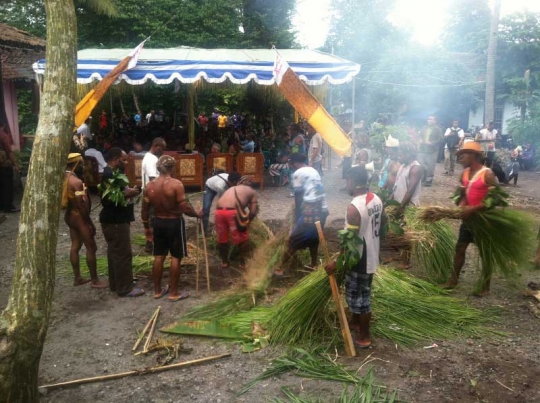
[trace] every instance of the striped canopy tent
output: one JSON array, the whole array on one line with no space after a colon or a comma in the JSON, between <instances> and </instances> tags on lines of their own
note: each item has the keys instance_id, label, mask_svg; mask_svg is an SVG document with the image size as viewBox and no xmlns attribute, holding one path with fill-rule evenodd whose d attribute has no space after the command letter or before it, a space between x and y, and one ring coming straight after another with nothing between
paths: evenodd
<instances>
[{"instance_id":1,"label":"striped canopy tent","mask_svg":"<svg viewBox=\"0 0 540 403\"><path fill-rule=\"evenodd\" d=\"M141 85L152 83L159 85L175 83L188 84L188 122L194 121L194 102L195 86L205 82L211 84L234 84L245 85L252 82L265 86L272 86L275 82L273 72L277 51L304 83L310 86L321 86L323 94L327 84L336 85L353 82L353 106L354 104L354 77L360 72L360 65L333 55L318 51L301 49L203 49L182 46L175 48L155 49L143 48L139 56L136 66L120 74L114 84ZM87 88L99 82L128 55L132 49L86 49L78 52L77 75L77 83ZM32 66L39 77L43 76L46 66L46 60L40 60ZM194 126L189 124L189 132L190 144L194 143Z\"/></svg>"},{"instance_id":2,"label":"striped canopy tent","mask_svg":"<svg viewBox=\"0 0 540 403\"><path fill-rule=\"evenodd\" d=\"M155 49L144 48L141 53L137 65L132 69L122 73L117 81L123 81L132 85L141 85L150 81L156 84L169 84L176 80L185 84L192 84L202 79L209 83L219 84L228 81L234 84L246 84L252 81L261 85L274 85L274 80L272 72L276 53L273 49L205 49L186 47ZM308 85L321 85L327 83L337 85L349 82L360 72L360 65L329 54L317 51L300 49L279 49L278 51L289 64L295 73ZM131 49L86 49L78 52L77 83L88 84L96 80L100 80L120 62L129 53ZM40 60L32 66L37 74L43 75L46 65L45 60Z\"/></svg>"}]
</instances>

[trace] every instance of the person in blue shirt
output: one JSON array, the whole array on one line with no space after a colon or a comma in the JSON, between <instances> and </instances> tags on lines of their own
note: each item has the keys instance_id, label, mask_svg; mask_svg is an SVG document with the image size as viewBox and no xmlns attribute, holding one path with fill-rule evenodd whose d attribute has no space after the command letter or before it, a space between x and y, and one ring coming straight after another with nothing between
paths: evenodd
<instances>
[{"instance_id":1,"label":"person in blue shirt","mask_svg":"<svg viewBox=\"0 0 540 403\"><path fill-rule=\"evenodd\" d=\"M254 136L251 134L247 136L247 140L241 142L242 147L242 151L248 153L253 153L255 147Z\"/></svg>"}]
</instances>

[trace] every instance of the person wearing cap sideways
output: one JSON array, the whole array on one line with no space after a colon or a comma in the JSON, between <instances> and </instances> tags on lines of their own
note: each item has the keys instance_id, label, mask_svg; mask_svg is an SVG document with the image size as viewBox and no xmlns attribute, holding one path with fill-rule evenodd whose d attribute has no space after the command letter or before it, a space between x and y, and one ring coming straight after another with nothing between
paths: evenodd
<instances>
[{"instance_id":1,"label":"person wearing cap sideways","mask_svg":"<svg viewBox=\"0 0 540 403\"><path fill-rule=\"evenodd\" d=\"M108 283L99 280L97 272L96 256L97 246L95 240L96 229L90 217L91 205L91 201L86 188L81 178L84 172L84 161L81 153L70 153L68 157L62 196L62 208L66 209L64 220L68 226L71 240L70 259L74 275L74 286L78 286L90 282L92 288L108 288ZM86 261L91 277L90 279L86 279L81 276L80 269L79 252L84 243L86 250Z\"/></svg>"},{"instance_id":2,"label":"person wearing cap sideways","mask_svg":"<svg viewBox=\"0 0 540 403\"><path fill-rule=\"evenodd\" d=\"M149 229L150 207L154 208L153 226L154 230L154 243L153 248L154 262L152 274L154 290L154 298L158 299L170 292L168 299L173 302L188 298L190 295L188 291L178 292L181 259L187 255L187 243L186 228L183 214L193 217L202 218L202 211L196 212L186 198L184 187L181 181L171 177L177 161L171 156L162 154L157 163L158 177L147 184L144 192L141 216L145 229ZM171 256L170 275L170 285L162 287L161 283L165 260L169 252Z\"/></svg>"},{"instance_id":3,"label":"person wearing cap sideways","mask_svg":"<svg viewBox=\"0 0 540 403\"><path fill-rule=\"evenodd\" d=\"M459 230L459 234L454 259L454 270L448 282L440 286L444 288L451 289L457 286L460 273L465 261L466 251L470 243L474 242L472 234L467 227L467 220L474 214L485 209L483 202L487 195L490 188L497 185L497 180L492 170L483 165L483 158L484 154L482 145L477 142L468 142L463 145L462 149L456 153L465 169L464 170L460 180L461 190L461 197L458 205L463 208L461 215L463 221ZM481 289L473 295L480 296L484 296L489 293L490 285L490 274L486 272L482 269Z\"/></svg>"}]
</instances>

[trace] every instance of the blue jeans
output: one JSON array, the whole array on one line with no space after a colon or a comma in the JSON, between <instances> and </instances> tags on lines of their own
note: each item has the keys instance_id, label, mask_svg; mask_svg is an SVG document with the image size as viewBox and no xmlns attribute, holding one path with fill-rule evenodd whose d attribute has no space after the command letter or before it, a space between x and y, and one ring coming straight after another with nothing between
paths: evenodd
<instances>
[{"instance_id":1,"label":"blue jeans","mask_svg":"<svg viewBox=\"0 0 540 403\"><path fill-rule=\"evenodd\" d=\"M213 201L217 194L218 193L214 191L205 185L203 199L203 225L205 233L206 234L208 234L208 229L209 217L211 208Z\"/></svg>"}]
</instances>

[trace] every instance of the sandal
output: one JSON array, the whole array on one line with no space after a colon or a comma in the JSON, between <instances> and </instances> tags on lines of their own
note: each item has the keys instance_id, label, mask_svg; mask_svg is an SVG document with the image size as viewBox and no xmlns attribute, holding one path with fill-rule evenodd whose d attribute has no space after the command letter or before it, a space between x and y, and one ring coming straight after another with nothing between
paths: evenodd
<instances>
[{"instance_id":1,"label":"sandal","mask_svg":"<svg viewBox=\"0 0 540 403\"><path fill-rule=\"evenodd\" d=\"M132 297L137 297L141 296L145 294L145 291L142 289L138 287L134 287L131 292L125 295L122 296L125 297L129 297L134 298Z\"/></svg>"},{"instance_id":2,"label":"sandal","mask_svg":"<svg viewBox=\"0 0 540 403\"><path fill-rule=\"evenodd\" d=\"M172 302L174 302L189 298L190 297L190 293L186 291L183 291L181 295L175 297L171 296L169 296L168 300Z\"/></svg>"},{"instance_id":3,"label":"sandal","mask_svg":"<svg viewBox=\"0 0 540 403\"><path fill-rule=\"evenodd\" d=\"M168 293L170 289L170 285L166 285L166 286L162 288L161 292L158 294L154 294L154 299L159 299L161 298Z\"/></svg>"}]
</instances>

